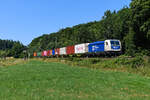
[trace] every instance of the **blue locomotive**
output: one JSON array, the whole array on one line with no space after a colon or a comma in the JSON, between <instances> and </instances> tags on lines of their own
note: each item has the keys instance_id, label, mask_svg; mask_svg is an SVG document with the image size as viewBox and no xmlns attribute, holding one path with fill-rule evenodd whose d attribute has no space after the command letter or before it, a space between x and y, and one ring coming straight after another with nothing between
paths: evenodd
<instances>
[{"instance_id":1,"label":"blue locomotive","mask_svg":"<svg viewBox=\"0 0 150 100\"><path fill-rule=\"evenodd\" d=\"M120 54L121 52L121 48L122 50L121 45L121 44L120 40L112 39L108 39L110 40L100 41L94 42L89 44L88 47L88 52L90 53L97 54L101 54L99 53L104 54Z\"/></svg>"}]
</instances>

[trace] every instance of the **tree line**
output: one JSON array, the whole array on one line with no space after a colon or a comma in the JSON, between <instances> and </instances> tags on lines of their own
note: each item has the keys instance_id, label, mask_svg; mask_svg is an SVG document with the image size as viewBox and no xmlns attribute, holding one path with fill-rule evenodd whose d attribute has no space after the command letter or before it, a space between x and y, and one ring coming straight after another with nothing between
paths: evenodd
<instances>
[{"instance_id":1,"label":"tree line","mask_svg":"<svg viewBox=\"0 0 150 100\"><path fill-rule=\"evenodd\" d=\"M26 54L22 52L25 50L27 50L27 47L23 45L23 44L18 41L6 40L1 40L0 38L0 58L11 57L19 58L20 57L24 57L25 55Z\"/></svg>"}]
</instances>

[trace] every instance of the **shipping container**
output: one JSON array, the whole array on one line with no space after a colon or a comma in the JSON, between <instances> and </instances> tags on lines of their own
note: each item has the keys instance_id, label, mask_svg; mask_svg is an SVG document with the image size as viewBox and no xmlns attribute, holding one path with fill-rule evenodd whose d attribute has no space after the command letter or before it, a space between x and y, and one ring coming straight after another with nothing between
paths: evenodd
<instances>
[{"instance_id":1,"label":"shipping container","mask_svg":"<svg viewBox=\"0 0 150 100\"><path fill-rule=\"evenodd\" d=\"M66 55L66 47L62 47L64 48L60 48L60 55Z\"/></svg>"},{"instance_id":2,"label":"shipping container","mask_svg":"<svg viewBox=\"0 0 150 100\"><path fill-rule=\"evenodd\" d=\"M56 48L58 49L55 49L55 55L59 55L60 53L60 48Z\"/></svg>"},{"instance_id":3,"label":"shipping container","mask_svg":"<svg viewBox=\"0 0 150 100\"><path fill-rule=\"evenodd\" d=\"M55 55L55 50L52 50L52 55Z\"/></svg>"},{"instance_id":4,"label":"shipping container","mask_svg":"<svg viewBox=\"0 0 150 100\"><path fill-rule=\"evenodd\" d=\"M47 56L50 56L50 50L47 51Z\"/></svg>"},{"instance_id":5,"label":"shipping container","mask_svg":"<svg viewBox=\"0 0 150 100\"><path fill-rule=\"evenodd\" d=\"M46 56L47 56L47 51L43 51L43 55Z\"/></svg>"},{"instance_id":6,"label":"shipping container","mask_svg":"<svg viewBox=\"0 0 150 100\"><path fill-rule=\"evenodd\" d=\"M41 57L41 52L38 52L37 55L39 57Z\"/></svg>"},{"instance_id":7,"label":"shipping container","mask_svg":"<svg viewBox=\"0 0 150 100\"><path fill-rule=\"evenodd\" d=\"M66 47L66 51L67 55L72 54L76 53L75 52L74 45L72 46L68 46Z\"/></svg>"},{"instance_id":8,"label":"shipping container","mask_svg":"<svg viewBox=\"0 0 150 100\"><path fill-rule=\"evenodd\" d=\"M35 53L34 51L33 56L36 57L37 55L36 51Z\"/></svg>"},{"instance_id":9,"label":"shipping container","mask_svg":"<svg viewBox=\"0 0 150 100\"><path fill-rule=\"evenodd\" d=\"M85 43L81 44L75 45L75 54L87 53L88 51L88 47L89 43Z\"/></svg>"},{"instance_id":10,"label":"shipping container","mask_svg":"<svg viewBox=\"0 0 150 100\"><path fill-rule=\"evenodd\" d=\"M41 54L41 56L44 56L44 51L42 51Z\"/></svg>"},{"instance_id":11,"label":"shipping container","mask_svg":"<svg viewBox=\"0 0 150 100\"><path fill-rule=\"evenodd\" d=\"M88 52L94 53L93 52L95 53L100 52L104 52L104 41L97 41L99 42L94 42L89 44L88 47Z\"/></svg>"},{"instance_id":12,"label":"shipping container","mask_svg":"<svg viewBox=\"0 0 150 100\"><path fill-rule=\"evenodd\" d=\"M52 50L50 50L50 56L52 56Z\"/></svg>"}]
</instances>

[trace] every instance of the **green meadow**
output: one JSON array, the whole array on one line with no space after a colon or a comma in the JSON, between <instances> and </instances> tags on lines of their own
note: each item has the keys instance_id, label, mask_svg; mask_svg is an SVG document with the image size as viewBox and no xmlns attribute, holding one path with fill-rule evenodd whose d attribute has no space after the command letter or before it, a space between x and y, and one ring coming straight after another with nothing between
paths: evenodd
<instances>
[{"instance_id":1,"label":"green meadow","mask_svg":"<svg viewBox=\"0 0 150 100\"><path fill-rule=\"evenodd\" d=\"M56 62L45 62L37 60L31 60L29 61L13 65L5 66L1 66L0 69L0 96L1 100L150 100L150 78L140 75L130 73L126 72L115 71L99 69L95 69L84 67L73 66Z\"/></svg>"}]
</instances>

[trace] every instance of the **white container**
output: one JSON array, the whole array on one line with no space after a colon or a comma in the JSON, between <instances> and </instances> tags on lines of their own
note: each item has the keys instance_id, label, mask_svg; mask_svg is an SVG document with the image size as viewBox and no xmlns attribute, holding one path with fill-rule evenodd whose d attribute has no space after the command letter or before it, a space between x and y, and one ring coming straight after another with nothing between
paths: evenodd
<instances>
[{"instance_id":1,"label":"white container","mask_svg":"<svg viewBox=\"0 0 150 100\"><path fill-rule=\"evenodd\" d=\"M66 55L66 47L62 47L64 48L60 48L60 55Z\"/></svg>"},{"instance_id":2,"label":"white container","mask_svg":"<svg viewBox=\"0 0 150 100\"><path fill-rule=\"evenodd\" d=\"M81 44L75 45L75 54L87 53L88 51L88 47L89 43L85 43Z\"/></svg>"}]
</instances>

